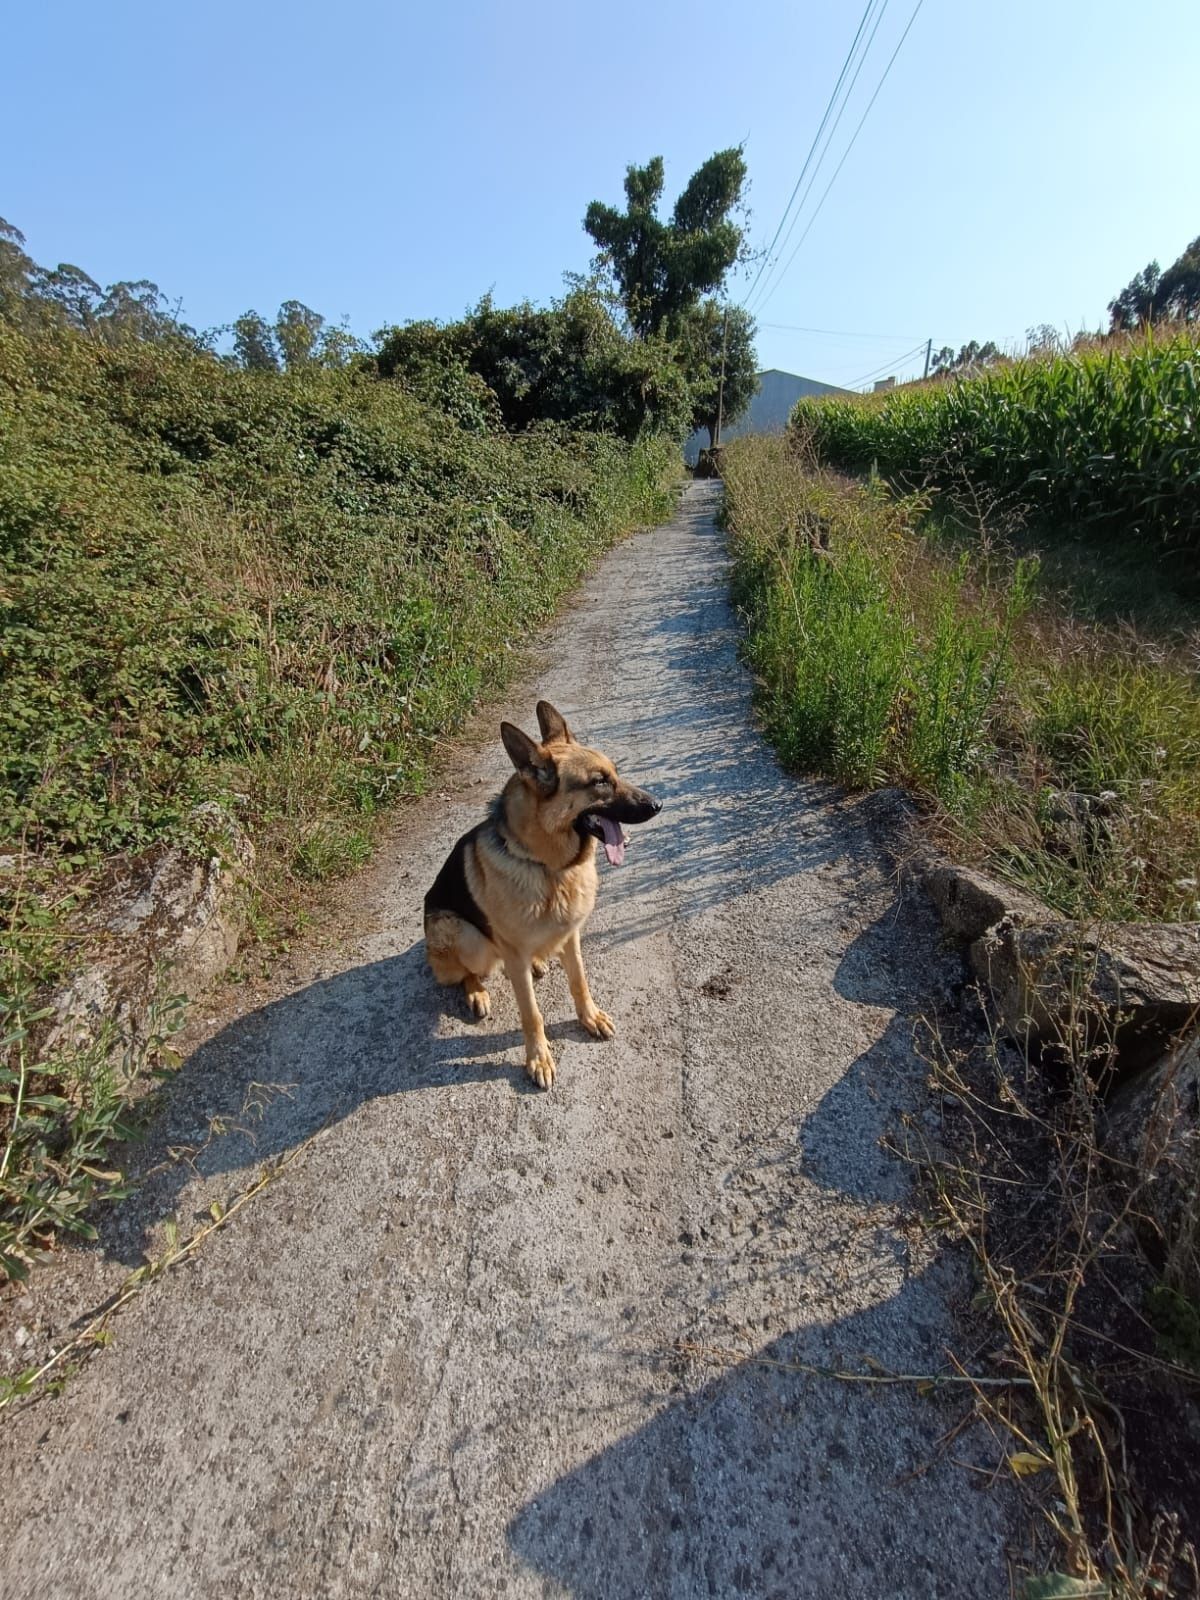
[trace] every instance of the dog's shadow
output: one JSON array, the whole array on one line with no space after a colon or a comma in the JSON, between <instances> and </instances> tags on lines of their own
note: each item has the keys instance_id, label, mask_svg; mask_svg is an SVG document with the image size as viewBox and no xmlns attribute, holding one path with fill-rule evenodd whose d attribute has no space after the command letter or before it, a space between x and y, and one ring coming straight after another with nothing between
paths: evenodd
<instances>
[{"instance_id":1,"label":"dog's shadow","mask_svg":"<svg viewBox=\"0 0 1200 1600\"><path fill-rule=\"evenodd\" d=\"M516 1094L540 1094L525 1072L521 1029L510 1025L515 1007L502 973L491 988L497 1015L478 1023L469 1017L460 989L439 987L428 970L423 939L399 955L347 969L234 1019L191 1053L182 1072L165 1089L147 1141L130 1152L134 1193L98 1220L100 1246L108 1256L131 1266L142 1262L156 1222L174 1214L182 1191L192 1179L239 1173L285 1155L326 1124L343 1121L370 1100L405 1093L437 1094L455 1086L507 1080ZM552 1045L594 1041L573 1017L562 974L553 967L538 989L549 1000L546 1033ZM182 1232L194 1219L180 1216Z\"/></svg>"}]
</instances>

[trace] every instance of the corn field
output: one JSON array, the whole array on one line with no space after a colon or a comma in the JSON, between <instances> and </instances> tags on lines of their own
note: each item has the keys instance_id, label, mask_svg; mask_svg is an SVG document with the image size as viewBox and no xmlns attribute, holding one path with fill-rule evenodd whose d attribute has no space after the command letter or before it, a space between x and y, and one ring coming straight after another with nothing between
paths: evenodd
<instances>
[{"instance_id":1,"label":"corn field","mask_svg":"<svg viewBox=\"0 0 1200 1600\"><path fill-rule=\"evenodd\" d=\"M1018 361L974 377L900 391L885 399L801 401L791 416L792 437L812 448L821 462L849 471L875 470L892 481L943 488L972 486L1014 499L1032 516L1108 527L1121 534L1153 539L1178 550L1200 550L1200 332L1184 332L1127 345L1087 349L1055 358Z\"/></svg>"}]
</instances>

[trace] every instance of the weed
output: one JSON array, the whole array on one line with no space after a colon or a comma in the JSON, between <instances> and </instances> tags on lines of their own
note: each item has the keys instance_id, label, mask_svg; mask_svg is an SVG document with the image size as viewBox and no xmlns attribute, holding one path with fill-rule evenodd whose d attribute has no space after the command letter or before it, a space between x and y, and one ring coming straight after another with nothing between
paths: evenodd
<instances>
[{"instance_id":1,"label":"weed","mask_svg":"<svg viewBox=\"0 0 1200 1600\"><path fill-rule=\"evenodd\" d=\"M1094 1089L1098 1061L1112 1053L1104 1022L1083 1000L1068 1002L1055 1037L1063 1074L1054 1088L1035 1064L990 1032L981 1044L959 1044L931 1025L925 1044L932 1089L942 1105L942 1128L935 1148L913 1121L898 1151L919 1164L935 1198L937 1220L972 1251L980 1288L977 1303L988 1315L993 1366L1024 1381L1007 1389L977 1386L977 1408L1001 1440L1010 1469L1022 1478L1044 1472L1054 1491L1041 1497L1051 1541L1040 1558L1061 1571L1027 1582L1024 1595L1092 1593L1114 1600L1200 1595L1200 1576L1189 1534L1198 1503L1187 1470L1191 1449L1188 1391L1194 1380L1162 1336L1165 1302L1155 1263L1143 1249L1146 1204L1162 1174L1154 1161L1127 1162L1105 1144L1102 1108Z\"/></svg>"},{"instance_id":2,"label":"weed","mask_svg":"<svg viewBox=\"0 0 1200 1600\"><path fill-rule=\"evenodd\" d=\"M115 1045L115 1028L109 1023L82 1047L66 1040L50 1048L34 1049L40 1025L48 1021L51 1012L40 1006L29 972L22 972L19 947L10 942L6 952L7 993L0 994L0 1111L5 1127L5 1143L0 1158L0 1268L9 1278L23 1278L56 1233L94 1239L96 1230L85 1214L98 1201L113 1202L126 1193L121 1172L110 1167L110 1149L138 1132L129 1101L135 1086L151 1066L161 1069L171 1060L166 1041L182 1022L182 1002L166 996L152 1008L144 1035L122 1049Z\"/></svg>"}]
</instances>

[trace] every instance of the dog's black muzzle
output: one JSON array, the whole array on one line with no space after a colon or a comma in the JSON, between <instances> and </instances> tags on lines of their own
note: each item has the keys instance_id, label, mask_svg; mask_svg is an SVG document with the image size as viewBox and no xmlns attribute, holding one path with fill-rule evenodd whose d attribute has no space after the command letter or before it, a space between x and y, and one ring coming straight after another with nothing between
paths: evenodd
<instances>
[{"instance_id":1,"label":"dog's black muzzle","mask_svg":"<svg viewBox=\"0 0 1200 1600\"><path fill-rule=\"evenodd\" d=\"M659 814L663 803L647 792L631 787L624 787L612 801L605 805L591 808L576 819L576 827L598 838L603 837L597 818L601 816L619 824L638 824L646 822Z\"/></svg>"}]
</instances>

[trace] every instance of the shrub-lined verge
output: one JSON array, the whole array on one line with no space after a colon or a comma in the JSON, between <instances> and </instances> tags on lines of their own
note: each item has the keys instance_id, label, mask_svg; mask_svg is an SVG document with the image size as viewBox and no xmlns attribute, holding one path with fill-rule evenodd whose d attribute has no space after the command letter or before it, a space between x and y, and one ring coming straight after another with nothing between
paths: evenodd
<instances>
[{"instance_id":1,"label":"shrub-lined verge","mask_svg":"<svg viewBox=\"0 0 1200 1600\"><path fill-rule=\"evenodd\" d=\"M187 833L196 803L217 799L237 815L259 847L259 880L286 902L289 881L322 879L364 859L377 810L426 784L434 741L504 679L522 642L618 534L665 512L674 444L537 425L516 436L422 401L368 368L242 372L178 340L102 343L64 327L25 331L0 321L0 886L5 932L0 961L0 1136L0 1266L14 1271L51 1224L85 1229L83 1204L113 1181L101 1154L121 1122L131 1077L105 1055L45 1063L27 1054L37 992L55 973L69 916L111 858Z\"/></svg>"},{"instance_id":2,"label":"shrub-lined verge","mask_svg":"<svg viewBox=\"0 0 1200 1600\"><path fill-rule=\"evenodd\" d=\"M1067 915L1083 919L1191 919L1200 914L1200 694L1187 653L1069 616L1041 589L1036 561L996 550L950 554L943 538L925 532L929 496L896 494L879 480L852 482L815 467L784 440L758 440L731 446L725 481L736 593L748 622L747 651L759 680L759 706L767 732L790 764L859 787L903 783L924 801L931 826L950 841L957 858L979 862L1029 887Z\"/></svg>"}]
</instances>

